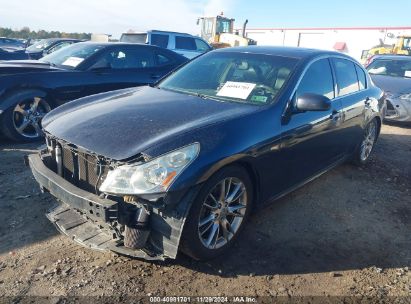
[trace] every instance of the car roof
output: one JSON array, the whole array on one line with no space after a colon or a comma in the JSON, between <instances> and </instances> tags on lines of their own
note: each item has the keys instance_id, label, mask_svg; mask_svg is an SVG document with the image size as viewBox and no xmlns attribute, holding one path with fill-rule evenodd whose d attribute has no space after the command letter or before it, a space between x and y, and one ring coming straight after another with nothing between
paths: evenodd
<instances>
[{"instance_id":1,"label":"car roof","mask_svg":"<svg viewBox=\"0 0 411 304\"><path fill-rule=\"evenodd\" d=\"M44 39L39 39L41 40L56 41L82 41L81 39L71 38L46 38Z\"/></svg>"},{"instance_id":2,"label":"car roof","mask_svg":"<svg viewBox=\"0 0 411 304\"><path fill-rule=\"evenodd\" d=\"M351 60L356 60L351 57L339 52L323 50L297 47L270 46L245 46L243 47L239 47L223 48L215 50L215 52L236 52L243 53L260 54L277 56L288 57L292 57L300 59L307 59L322 55L328 55L341 56Z\"/></svg>"},{"instance_id":3,"label":"car roof","mask_svg":"<svg viewBox=\"0 0 411 304\"><path fill-rule=\"evenodd\" d=\"M375 55L374 58L374 60L380 59L397 60L411 60L411 56L407 55Z\"/></svg>"},{"instance_id":4,"label":"car roof","mask_svg":"<svg viewBox=\"0 0 411 304\"><path fill-rule=\"evenodd\" d=\"M158 33L171 34L175 34L185 36L193 37L198 38L196 37L200 38L200 37L189 34L190 33L178 32L171 31L157 30L153 29L153 30L144 31L140 32L126 33L121 34L124 35L138 35L152 33Z\"/></svg>"},{"instance_id":5,"label":"car roof","mask_svg":"<svg viewBox=\"0 0 411 304\"><path fill-rule=\"evenodd\" d=\"M86 41L85 41L78 43L83 45L86 44L90 44L98 46L102 46L106 47L118 45L131 46L138 46L152 48L158 48L163 49L165 48L161 48L154 45L150 45L143 43L138 43L120 42L102 42Z\"/></svg>"},{"instance_id":6,"label":"car roof","mask_svg":"<svg viewBox=\"0 0 411 304\"><path fill-rule=\"evenodd\" d=\"M75 45L87 45L85 44L92 45L101 46L105 48L113 47L117 45L136 47L136 46L145 48L158 49L163 51L164 52L168 52L173 54L174 56L179 57L185 58L185 57L177 53L165 48L158 47L158 46L141 43L137 43L119 42L100 42L87 41L83 42L80 42Z\"/></svg>"},{"instance_id":7,"label":"car roof","mask_svg":"<svg viewBox=\"0 0 411 304\"><path fill-rule=\"evenodd\" d=\"M171 31L155 30L151 30L147 32L158 33L162 33L175 34L187 36L193 37L197 37L188 33L178 32Z\"/></svg>"}]
</instances>

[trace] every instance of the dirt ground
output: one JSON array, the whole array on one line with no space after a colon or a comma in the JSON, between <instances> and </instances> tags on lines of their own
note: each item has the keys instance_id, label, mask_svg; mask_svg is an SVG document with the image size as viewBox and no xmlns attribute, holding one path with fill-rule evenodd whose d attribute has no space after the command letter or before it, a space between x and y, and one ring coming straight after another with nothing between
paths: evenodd
<instances>
[{"instance_id":1,"label":"dirt ground","mask_svg":"<svg viewBox=\"0 0 411 304\"><path fill-rule=\"evenodd\" d=\"M182 255L177 259L159 263L152 263L89 250L60 235L43 214L54 202L49 195L40 193L38 186L23 163L23 155L35 150L40 144L18 144L2 141L0 145L0 295L8 296L17 301L29 296L98 296L98 300L105 296L240 296L284 296L293 299L303 296L325 297L344 296L359 299L379 299L389 302L394 298L408 304L411 300L411 126L384 125L371 161L365 168L358 168L348 164L340 166L253 215L242 238L228 255L207 263L195 262Z\"/></svg>"}]
</instances>

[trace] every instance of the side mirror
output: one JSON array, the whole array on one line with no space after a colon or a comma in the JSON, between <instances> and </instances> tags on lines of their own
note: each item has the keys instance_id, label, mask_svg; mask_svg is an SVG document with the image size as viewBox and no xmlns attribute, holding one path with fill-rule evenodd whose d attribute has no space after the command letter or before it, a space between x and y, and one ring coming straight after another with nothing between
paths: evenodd
<instances>
[{"instance_id":1,"label":"side mirror","mask_svg":"<svg viewBox=\"0 0 411 304\"><path fill-rule=\"evenodd\" d=\"M297 98L296 104L295 106L297 111L326 111L330 109L331 107L331 100L328 98L322 95L310 93L306 93Z\"/></svg>"}]
</instances>

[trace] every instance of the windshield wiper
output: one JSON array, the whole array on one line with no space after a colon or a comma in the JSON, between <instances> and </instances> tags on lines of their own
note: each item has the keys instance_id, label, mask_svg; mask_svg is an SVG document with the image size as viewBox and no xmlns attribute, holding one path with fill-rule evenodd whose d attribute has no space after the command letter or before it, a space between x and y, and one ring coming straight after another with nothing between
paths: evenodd
<instances>
[{"instance_id":1,"label":"windshield wiper","mask_svg":"<svg viewBox=\"0 0 411 304\"><path fill-rule=\"evenodd\" d=\"M188 91L184 90L180 90L168 88L159 87L159 86L156 88L161 89L162 89L174 92L179 93L185 94L197 97L204 99L218 100L220 99L214 98L211 96L203 94L196 92Z\"/></svg>"}]
</instances>

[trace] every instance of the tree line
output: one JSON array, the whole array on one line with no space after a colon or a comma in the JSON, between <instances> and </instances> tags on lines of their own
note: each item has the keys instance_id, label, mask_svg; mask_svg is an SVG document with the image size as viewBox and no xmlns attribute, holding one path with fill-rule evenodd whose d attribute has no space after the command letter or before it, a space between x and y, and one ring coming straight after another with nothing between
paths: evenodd
<instances>
[{"instance_id":1,"label":"tree line","mask_svg":"<svg viewBox=\"0 0 411 304\"><path fill-rule=\"evenodd\" d=\"M57 31L50 31L40 30L36 31L32 30L28 27L24 27L18 30L14 30L10 28L6 28L0 27L0 37L15 38L27 39L29 38L34 39L57 38L67 38L84 39L89 40L91 37L91 33L69 33Z\"/></svg>"}]
</instances>

